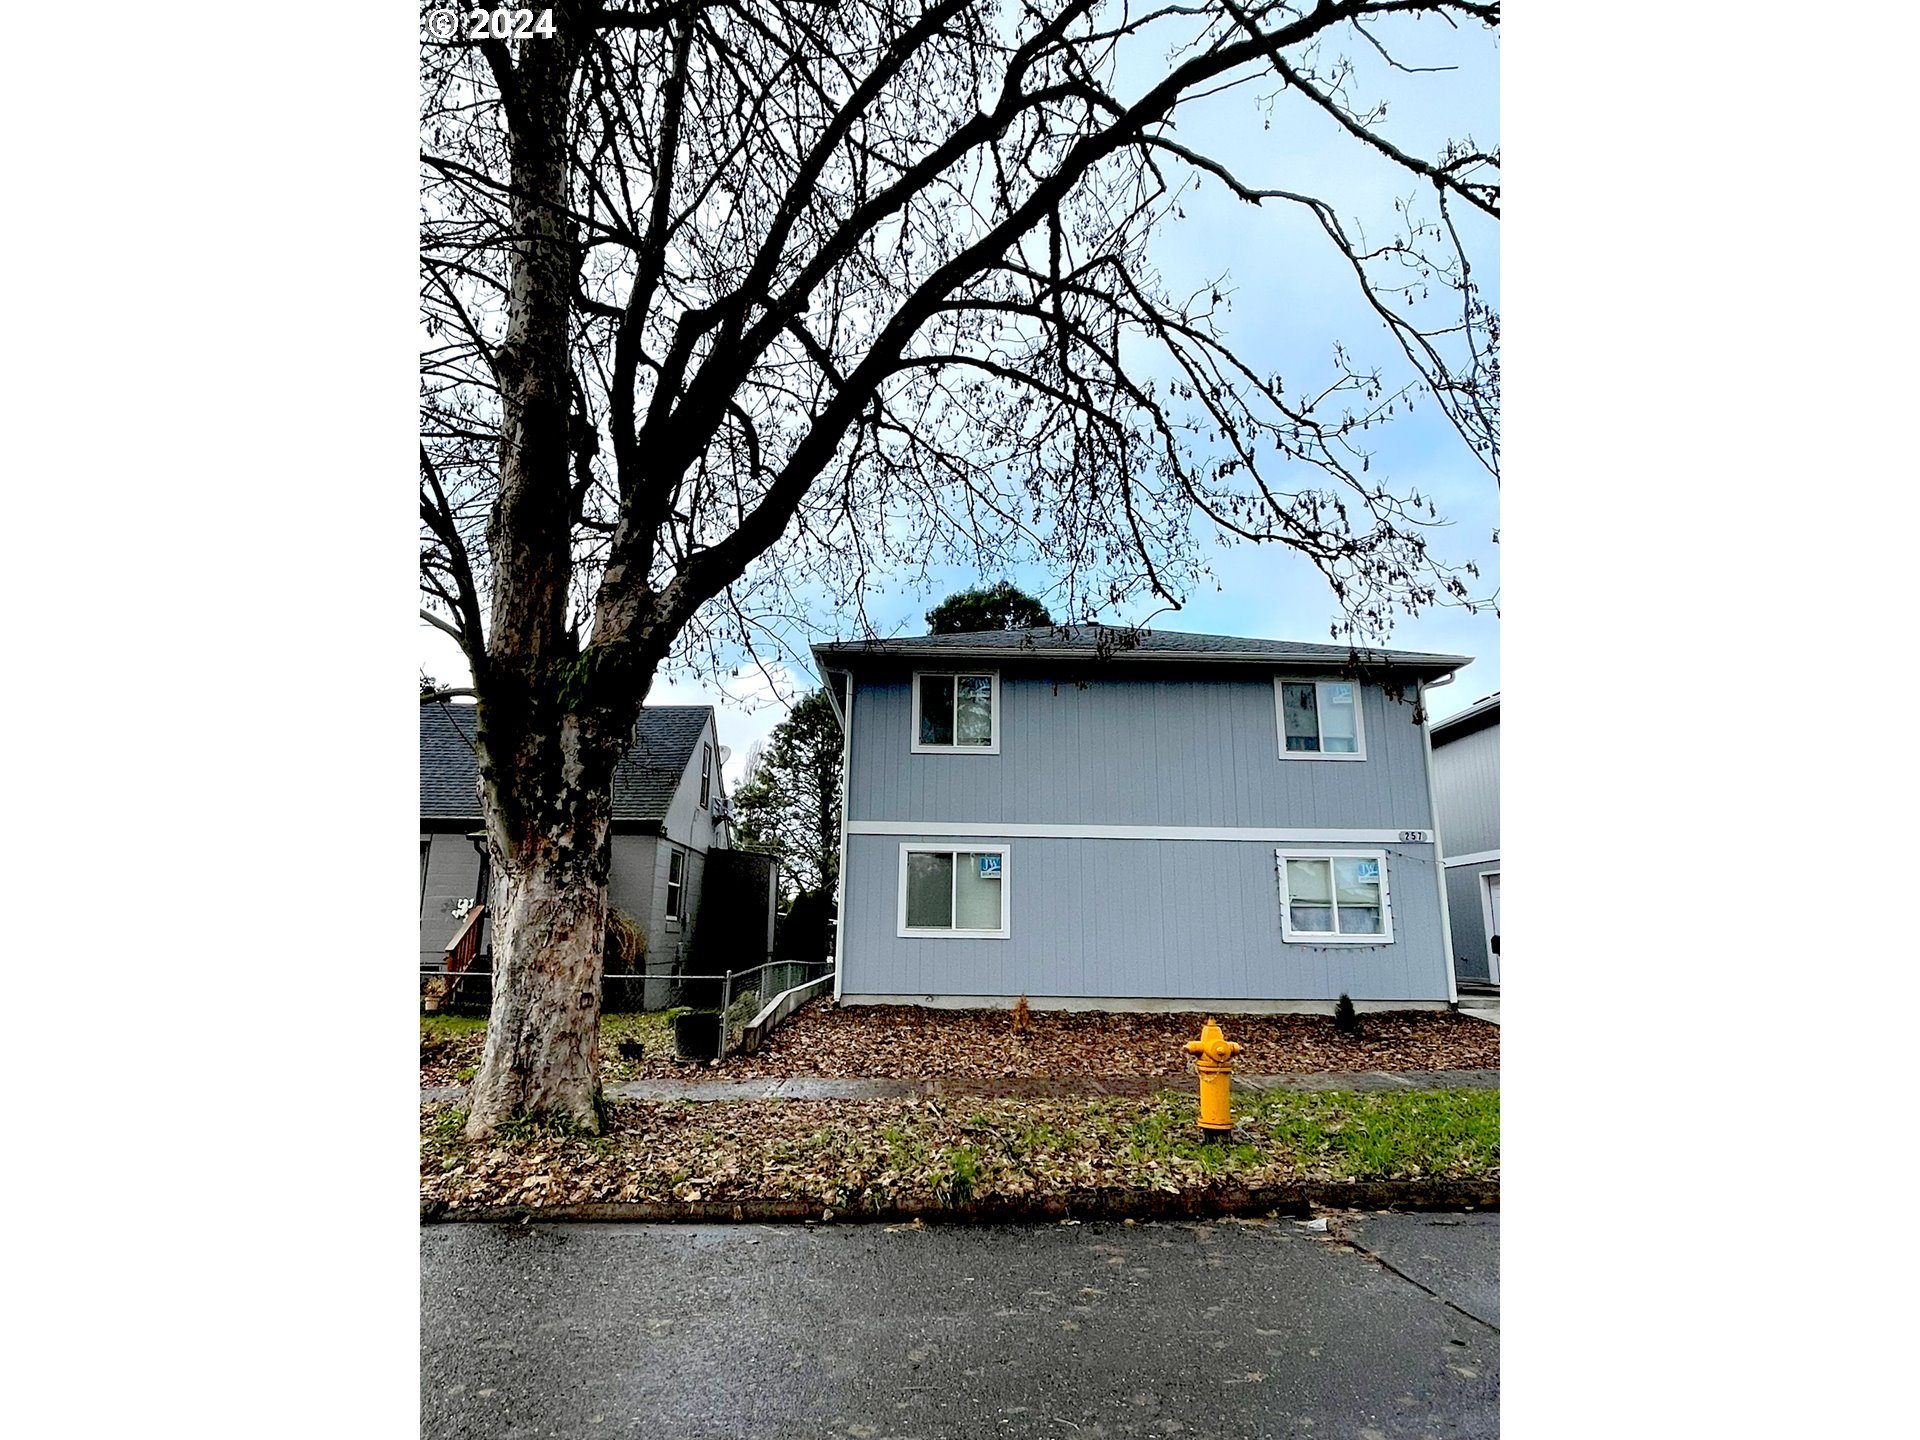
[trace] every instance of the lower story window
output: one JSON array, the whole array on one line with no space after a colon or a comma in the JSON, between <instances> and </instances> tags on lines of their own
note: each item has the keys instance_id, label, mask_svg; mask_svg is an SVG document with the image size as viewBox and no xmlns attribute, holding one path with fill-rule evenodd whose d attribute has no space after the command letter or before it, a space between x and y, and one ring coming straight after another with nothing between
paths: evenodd
<instances>
[{"instance_id":1,"label":"lower story window","mask_svg":"<svg viewBox=\"0 0 1920 1440\"><path fill-rule=\"evenodd\" d=\"M1006 873L1008 847L1000 846L951 847L908 845L901 847L899 910L899 933L903 936L959 936L1005 938L1007 934Z\"/></svg>"},{"instance_id":2,"label":"lower story window","mask_svg":"<svg viewBox=\"0 0 1920 1440\"><path fill-rule=\"evenodd\" d=\"M670 850L666 907L665 913L668 918L683 918L685 859L685 852L676 848Z\"/></svg>"},{"instance_id":3,"label":"lower story window","mask_svg":"<svg viewBox=\"0 0 1920 1440\"><path fill-rule=\"evenodd\" d=\"M1318 852L1288 849L1276 852L1281 886L1283 939L1315 943L1389 943L1393 939L1384 852Z\"/></svg>"}]
</instances>

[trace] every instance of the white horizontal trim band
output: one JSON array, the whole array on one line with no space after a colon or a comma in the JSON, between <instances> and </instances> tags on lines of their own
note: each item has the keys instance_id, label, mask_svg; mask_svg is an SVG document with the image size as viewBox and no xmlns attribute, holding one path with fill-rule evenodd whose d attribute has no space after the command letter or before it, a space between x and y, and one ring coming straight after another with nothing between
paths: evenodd
<instances>
[{"instance_id":1,"label":"white horizontal trim band","mask_svg":"<svg viewBox=\"0 0 1920 1440\"><path fill-rule=\"evenodd\" d=\"M925 838L1074 838L1132 840L1302 842L1381 844L1433 844L1431 829L1327 829L977 822L850 820L844 825L847 834Z\"/></svg>"},{"instance_id":2,"label":"white horizontal trim band","mask_svg":"<svg viewBox=\"0 0 1920 1440\"><path fill-rule=\"evenodd\" d=\"M1461 856L1444 858L1443 867L1452 867L1500 860L1500 850L1477 852Z\"/></svg>"}]
</instances>

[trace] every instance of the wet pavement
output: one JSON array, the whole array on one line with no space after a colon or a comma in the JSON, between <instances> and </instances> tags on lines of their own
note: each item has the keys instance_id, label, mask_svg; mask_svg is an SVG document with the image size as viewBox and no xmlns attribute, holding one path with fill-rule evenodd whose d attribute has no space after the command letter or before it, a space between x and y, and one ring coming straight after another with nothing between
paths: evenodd
<instances>
[{"instance_id":1,"label":"wet pavement","mask_svg":"<svg viewBox=\"0 0 1920 1440\"><path fill-rule=\"evenodd\" d=\"M1095 1077L1022 1076L987 1079L955 1077L920 1080L845 1078L810 1078L738 1080L641 1080L605 1086L606 1097L657 1100L730 1101L772 1099L817 1100L902 1098L1007 1098L1088 1095L1145 1095L1167 1090L1191 1091L1193 1076L1131 1076ZM1262 1075L1234 1074L1233 1085L1246 1090L1371 1091L1406 1089L1498 1089L1498 1069L1455 1070L1383 1071ZM421 1101L457 1100L465 1094L463 1087L421 1088Z\"/></svg>"},{"instance_id":2,"label":"wet pavement","mask_svg":"<svg viewBox=\"0 0 1920 1440\"><path fill-rule=\"evenodd\" d=\"M422 1230L422 1436L504 1439L539 1436L810 1437L1349 1436L1364 1440L1498 1434L1498 1215L1464 1213L1335 1217L1328 1232L1292 1220L994 1227L828 1226L434 1226Z\"/></svg>"}]
</instances>

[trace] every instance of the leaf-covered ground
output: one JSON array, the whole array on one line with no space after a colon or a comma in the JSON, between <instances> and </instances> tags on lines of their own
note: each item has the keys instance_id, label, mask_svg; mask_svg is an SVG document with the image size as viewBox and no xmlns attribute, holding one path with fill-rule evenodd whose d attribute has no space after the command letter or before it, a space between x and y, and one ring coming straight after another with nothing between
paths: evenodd
<instances>
[{"instance_id":1,"label":"leaf-covered ground","mask_svg":"<svg viewBox=\"0 0 1920 1440\"><path fill-rule=\"evenodd\" d=\"M836 1007L818 1000L772 1034L758 1056L729 1058L719 1073L740 1078L803 1076L894 1076L910 1079L1034 1074L1059 1076L1182 1075L1189 1065L1184 1042L1197 1038L1206 1015L1035 1011L1025 1034L1015 1035L1006 1010L942 1011L909 1006ZM1393 1070L1498 1068L1499 1027L1446 1012L1400 1011L1361 1016L1361 1037L1341 1036L1329 1015L1217 1016L1228 1038L1243 1045L1235 1068L1253 1074Z\"/></svg>"},{"instance_id":2,"label":"leaf-covered ground","mask_svg":"<svg viewBox=\"0 0 1920 1440\"><path fill-rule=\"evenodd\" d=\"M616 1102L608 1107L608 1133L594 1138L528 1124L479 1145L460 1137L465 1113L449 1105L423 1105L421 1199L452 1207L549 1206L631 1201L800 1200L840 1212L1027 1200L1053 1194L1120 1187L1177 1192L1317 1180L1497 1180L1499 1169L1498 1091L1404 1091L1387 1093L1250 1094L1236 1099L1237 1126L1229 1143L1206 1145L1197 1137L1192 1097L1032 1099L942 1103L907 1099L870 1101Z\"/></svg>"},{"instance_id":3,"label":"leaf-covered ground","mask_svg":"<svg viewBox=\"0 0 1920 1440\"><path fill-rule=\"evenodd\" d=\"M672 1025L668 1013L602 1017L602 1083L648 1078L890 1077L913 1080L951 1077L1181 1075L1188 1069L1184 1042L1197 1037L1205 1015L1034 1012L1029 1030L1016 1036L1007 1010L934 1010L902 1006L837 1007L825 999L809 1004L769 1037L759 1055L730 1057L717 1067L687 1065L673 1059ZM1341 1036L1328 1015L1218 1016L1227 1036L1245 1047L1234 1064L1249 1074L1499 1068L1499 1026L1448 1012L1402 1011L1362 1015L1360 1037ZM479 1059L485 1021L422 1018L421 1085L437 1087L465 1083Z\"/></svg>"},{"instance_id":4,"label":"leaf-covered ground","mask_svg":"<svg viewBox=\"0 0 1920 1440\"><path fill-rule=\"evenodd\" d=\"M672 1011L606 1015L601 1020L601 1075L604 1086L641 1078L689 1077L712 1078L726 1072L673 1062ZM437 1016L421 1017L420 1086L444 1087L467 1084L480 1061L486 1026L484 1018Z\"/></svg>"}]
</instances>

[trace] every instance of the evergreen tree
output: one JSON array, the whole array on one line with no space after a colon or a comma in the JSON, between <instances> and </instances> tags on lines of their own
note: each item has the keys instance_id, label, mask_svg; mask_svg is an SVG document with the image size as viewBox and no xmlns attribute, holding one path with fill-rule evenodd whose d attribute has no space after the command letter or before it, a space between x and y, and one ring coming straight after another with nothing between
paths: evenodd
<instances>
[{"instance_id":1,"label":"evergreen tree","mask_svg":"<svg viewBox=\"0 0 1920 1440\"><path fill-rule=\"evenodd\" d=\"M1052 617L1042 602L1003 581L989 587L971 589L952 594L924 615L931 633L939 634L991 630L1012 630L1054 624Z\"/></svg>"},{"instance_id":2,"label":"evergreen tree","mask_svg":"<svg viewBox=\"0 0 1920 1440\"><path fill-rule=\"evenodd\" d=\"M775 727L755 768L732 798L733 839L738 846L778 856L788 892L833 891L838 877L841 733L825 691L816 691L796 703L787 719Z\"/></svg>"}]
</instances>

